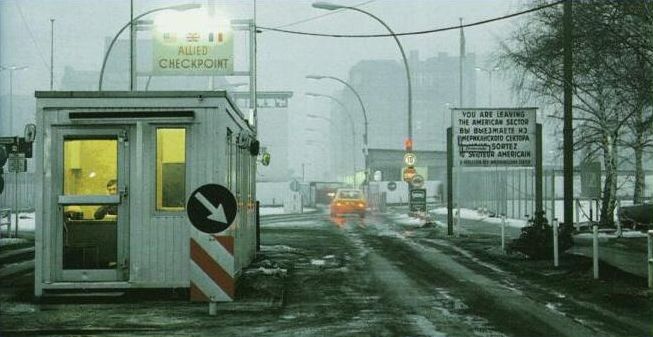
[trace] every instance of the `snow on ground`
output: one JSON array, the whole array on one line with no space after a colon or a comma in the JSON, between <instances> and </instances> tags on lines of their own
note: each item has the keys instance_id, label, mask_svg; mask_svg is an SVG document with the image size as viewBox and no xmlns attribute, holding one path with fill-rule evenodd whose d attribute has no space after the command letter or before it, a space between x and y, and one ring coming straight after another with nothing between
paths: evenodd
<instances>
[{"instance_id":1,"label":"snow on ground","mask_svg":"<svg viewBox=\"0 0 653 337\"><path fill-rule=\"evenodd\" d=\"M21 238L0 238L0 246L9 245L11 245L25 243L29 242L28 240Z\"/></svg>"},{"instance_id":2,"label":"snow on ground","mask_svg":"<svg viewBox=\"0 0 653 337\"><path fill-rule=\"evenodd\" d=\"M398 224L408 226L423 226L425 222L424 220L417 218L408 216L407 214L399 214L391 217L396 224Z\"/></svg>"},{"instance_id":3,"label":"snow on ground","mask_svg":"<svg viewBox=\"0 0 653 337\"><path fill-rule=\"evenodd\" d=\"M34 231L35 227L35 213L19 213L18 224L19 231ZM11 215L11 227L12 233L15 229L16 216L13 212ZM4 224L5 224L6 219L1 219L3 225L0 229L3 232L5 232L7 228Z\"/></svg>"},{"instance_id":4,"label":"snow on ground","mask_svg":"<svg viewBox=\"0 0 653 337\"><path fill-rule=\"evenodd\" d=\"M461 219L470 220L481 221L487 223L493 224L500 225L502 221L501 218L495 217L490 217L480 214L477 210L467 209L464 208L460 210L460 215ZM526 220L516 219L512 219L506 218L506 226L518 228L524 227L528 224ZM430 211L431 214L446 215L447 213L447 207L440 207ZM455 208L453 212L456 212Z\"/></svg>"},{"instance_id":5,"label":"snow on ground","mask_svg":"<svg viewBox=\"0 0 653 337\"><path fill-rule=\"evenodd\" d=\"M261 207L259 210L261 216L269 215L273 215L286 214L283 207ZM313 212L317 209L311 208L304 208L304 213ZM292 213L287 213L290 214Z\"/></svg>"},{"instance_id":6,"label":"snow on ground","mask_svg":"<svg viewBox=\"0 0 653 337\"><path fill-rule=\"evenodd\" d=\"M619 237L626 237L631 238L643 237L643 238L647 237L647 234L642 232L636 231L629 231L623 230L620 236L616 231L606 232L599 231L598 236L601 239L615 239ZM593 239L593 233L581 233L574 235L574 238L585 239Z\"/></svg>"}]
</instances>

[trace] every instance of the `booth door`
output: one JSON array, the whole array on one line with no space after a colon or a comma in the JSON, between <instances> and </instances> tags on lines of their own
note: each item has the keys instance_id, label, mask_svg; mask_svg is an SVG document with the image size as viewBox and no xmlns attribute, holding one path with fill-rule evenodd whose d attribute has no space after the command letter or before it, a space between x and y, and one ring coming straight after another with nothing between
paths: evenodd
<instances>
[{"instance_id":1,"label":"booth door","mask_svg":"<svg viewBox=\"0 0 653 337\"><path fill-rule=\"evenodd\" d=\"M129 209L127 201L129 180L128 157L129 150L126 129L94 129L88 130L66 130L60 133L57 145L60 156L58 166L60 175L59 186L55 187L60 193L58 197L59 212L58 241L58 280L63 281L80 281L84 282L119 281L128 279L128 240Z\"/></svg>"}]
</instances>

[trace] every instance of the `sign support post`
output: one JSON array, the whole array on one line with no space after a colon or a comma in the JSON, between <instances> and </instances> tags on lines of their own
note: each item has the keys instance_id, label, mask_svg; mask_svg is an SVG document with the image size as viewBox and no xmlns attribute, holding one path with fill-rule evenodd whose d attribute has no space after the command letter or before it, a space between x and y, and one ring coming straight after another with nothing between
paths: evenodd
<instances>
[{"instance_id":1,"label":"sign support post","mask_svg":"<svg viewBox=\"0 0 653 337\"><path fill-rule=\"evenodd\" d=\"M534 214L535 217L540 217L540 221L544 217L543 200L543 186L542 179L543 181L542 148L542 125L538 123L536 125L535 162L535 205L536 203Z\"/></svg>"},{"instance_id":2,"label":"sign support post","mask_svg":"<svg viewBox=\"0 0 653 337\"><path fill-rule=\"evenodd\" d=\"M452 189L453 181L453 154L452 131L453 131L450 126L447 130L447 235L452 236L453 234L453 187Z\"/></svg>"}]
</instances>

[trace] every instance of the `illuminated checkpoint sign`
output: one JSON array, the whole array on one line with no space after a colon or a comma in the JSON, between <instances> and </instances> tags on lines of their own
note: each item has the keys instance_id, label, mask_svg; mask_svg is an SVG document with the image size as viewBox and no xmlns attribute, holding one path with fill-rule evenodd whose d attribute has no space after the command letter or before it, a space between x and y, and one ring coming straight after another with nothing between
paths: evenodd
<instances>
[{"instance_id":1,"label":"illuminated checkpoint sign","mask_svg":"<svg viewBox=\"0 0 653 337\"><path fill-rule=\"evenodd\" d=\"M482 167L499 166L522 167L534 166L535 160L536 124L536 108L472 108L468 109L461 108L452 110L452 121L454 153L454 165L466 167Z\"/></svg>"},{"instance_id":2,"label":"illuminated checkpoint sign","mask_svg":"<svg viewBox=\"0 0 653 337\"><path fill-rule=\"evenodd\" d=\"M210 19L207 15L198 13L194 11L176 12L163 13L155 17L153 35L153 67L152 74L157 75L232 75L234 71L233 48L233 33L228 22L221 23L214 19Z\"/></svg>"}]
</instances>

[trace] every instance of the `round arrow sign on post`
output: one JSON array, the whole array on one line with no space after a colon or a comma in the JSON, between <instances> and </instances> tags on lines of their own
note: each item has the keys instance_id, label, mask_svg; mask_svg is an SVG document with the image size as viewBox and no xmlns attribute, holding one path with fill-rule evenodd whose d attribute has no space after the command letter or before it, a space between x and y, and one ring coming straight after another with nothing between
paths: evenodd
<instances>
[{"instance_id":1,"label":"round arrow sign on post","mask_svg":"<svg viewBox=\"0 0 653 337\"><path fill-rule=\"evenodd\" d=\"M413 176L411 182L412 186L416 188L420 188L423 187L424 183L424 178L420 175L417 174Z\"/></svg>"},{"instance_id":2,"label":"round arrow sign on post","mask_svg":"<svg viewBox=\"0 0 653 337\"><path fill-rule=\"evenodd\" d=\"M212 234L220 233L229 227L235 219L237 211L237 203L235 197L226 187L215 184L208 184L200 187L192 193L187 203L187 214L192 225L200 231L205 233Z\"/></svg>"}]
</instances>

